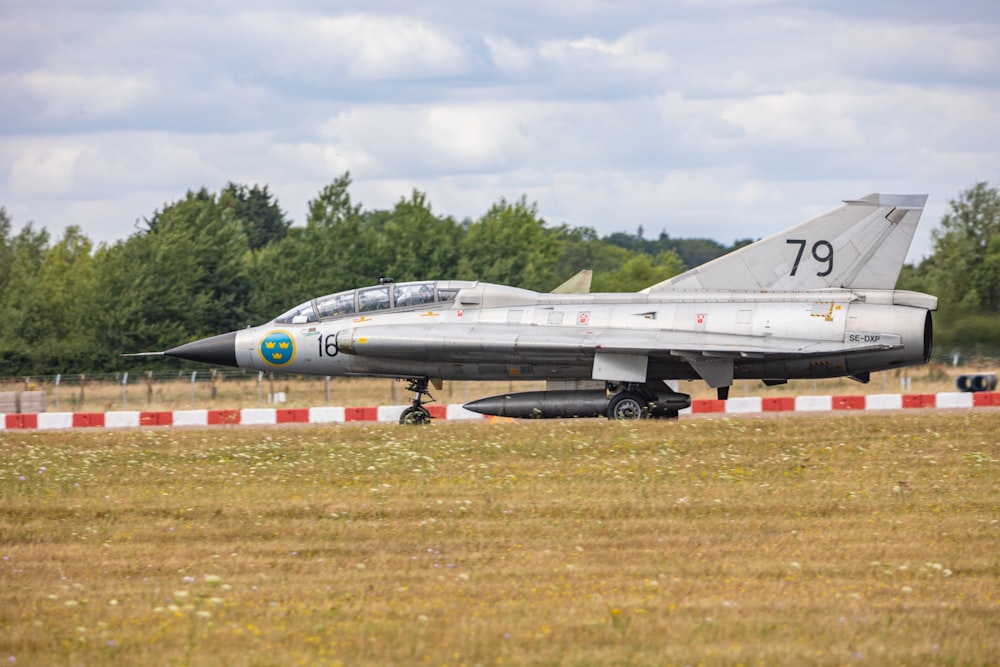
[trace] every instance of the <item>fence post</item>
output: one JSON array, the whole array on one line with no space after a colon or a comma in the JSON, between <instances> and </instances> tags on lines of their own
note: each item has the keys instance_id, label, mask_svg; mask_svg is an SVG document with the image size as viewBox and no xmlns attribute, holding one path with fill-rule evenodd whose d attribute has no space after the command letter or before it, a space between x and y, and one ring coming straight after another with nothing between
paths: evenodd
<instances>
[{"instance_id":1,"label":"fence post","mask_svg":"<svg viewBox=\"0 0 1000 667\"><path fill-rule=\"evenodd\" d=\"M191 408L195 410L195 386L197 371L193 371L191 375Z\"/></svg>"},{"instance_id":2,"label":"fence post","mask_svg":"<svg viewBox=\"0 0 1000 667\"><path fill-rule=\"evenodd\" d=\"M125 410L127 409L127 387L128 373L127 371L123 373L122 380L122 409Z\"/></svg>"},{"instance_id":3,"label":"fence post","mask_svg":"<svg viewBox=\"0 0 1000 667\"><path fill-rule=\"evenodd\" d=\"M60 410L60 406L59 387L60 386L61 374L57 374L55 378L54 384L54 388L55 408L57 412Z\"/></svg>"}]
</instances>

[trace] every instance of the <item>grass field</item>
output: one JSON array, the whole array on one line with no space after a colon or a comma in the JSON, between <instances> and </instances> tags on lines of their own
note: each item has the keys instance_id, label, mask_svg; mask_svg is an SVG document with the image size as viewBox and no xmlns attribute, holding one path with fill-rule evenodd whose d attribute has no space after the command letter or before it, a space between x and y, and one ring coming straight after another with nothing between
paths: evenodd
<instances>
[{"instance_id":1,"label":"grass field","mask_svg":"<svg viewBox=\"0 0 1000 667\"><path fill-rule=\"evenodd\" d=\"M22 665L736 665L997 665L1000 653L1000 410L879 413L615 423L598 420L490 424L475 422L404 428L395 425L0 433L0 662Z\"/></svg>"}]
</instances>

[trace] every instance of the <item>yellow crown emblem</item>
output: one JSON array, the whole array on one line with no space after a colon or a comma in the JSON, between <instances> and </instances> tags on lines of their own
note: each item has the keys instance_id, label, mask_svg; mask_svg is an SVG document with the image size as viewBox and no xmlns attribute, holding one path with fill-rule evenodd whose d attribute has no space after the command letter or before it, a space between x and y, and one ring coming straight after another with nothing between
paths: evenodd
<instances>
[{"instance_id":1,"label":"yellow crown emblem","mask_svg":"<svg viewBox=\"0 0 1000 667\"><path fill-rule=\"evenodd\" d=\"M286 367L293 362L296 356L296 344L290 333L276 330L268 332L258 343L257 353L262 361L273 366Z\"/></svg>"}]
</instances>

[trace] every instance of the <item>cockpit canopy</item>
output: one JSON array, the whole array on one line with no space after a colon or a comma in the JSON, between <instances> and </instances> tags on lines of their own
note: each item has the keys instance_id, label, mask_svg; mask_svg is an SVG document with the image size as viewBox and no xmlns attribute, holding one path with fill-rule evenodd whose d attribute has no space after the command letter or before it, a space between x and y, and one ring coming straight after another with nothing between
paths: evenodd
<instances>
[{"instance_id":1,"label":"cockpit canopy","mask_svg":"<svg viewBox=\"0 0 1000 667\"><path fill-rule=\"evenodd\" d=\"M428 282L392 283L340 292L310 300L288 311L277 318L276 324L296 324L307 323L368 312L415 307L433 303L449 303L455 300L460 288L449 281Z\"/></svg>"}]
</instances>

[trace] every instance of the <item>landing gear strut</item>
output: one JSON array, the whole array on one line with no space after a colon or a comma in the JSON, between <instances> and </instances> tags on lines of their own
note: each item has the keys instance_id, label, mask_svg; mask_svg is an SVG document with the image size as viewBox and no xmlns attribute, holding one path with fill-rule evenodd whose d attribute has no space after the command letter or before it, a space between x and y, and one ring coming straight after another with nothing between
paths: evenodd
<instances>
[{"instance_id":1,"label":"landing gear strut","mask_svg":"<svg viewBox=\"0 0 1000 667\"><path fill-rule=\"evenodd\" d=\"M430 423L431 419L431 415L427 409L423 407L425 403L434 401L433 397L428 390L428 378L410 378L407 390L415 393L411 401L411 405L403 410L399 419L399 423L405 425L420 425ZM424 396L428 397L426 401L421 398Z\"/></svg>"}]
</instances>

